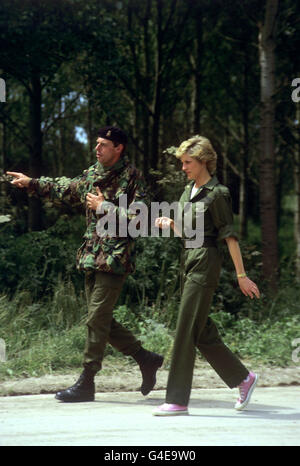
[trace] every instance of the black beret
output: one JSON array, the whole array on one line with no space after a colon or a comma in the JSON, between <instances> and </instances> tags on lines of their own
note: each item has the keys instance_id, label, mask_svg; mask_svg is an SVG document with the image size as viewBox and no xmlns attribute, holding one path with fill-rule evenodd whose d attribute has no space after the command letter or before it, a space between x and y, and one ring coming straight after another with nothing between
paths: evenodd
<instances>
[{"instance_id":1,"label":"black beret","mask_svg":"<svg viewBox=\"0 0 300 466\"><path fill-rule=\"evenodd\" d=\"M98 132L98 136L102 138L110 140L116 143L126 145L127 143L127 136L124 131L119 128L115 126L108 126L101 128Z\"/></svg>"}]
</instances>

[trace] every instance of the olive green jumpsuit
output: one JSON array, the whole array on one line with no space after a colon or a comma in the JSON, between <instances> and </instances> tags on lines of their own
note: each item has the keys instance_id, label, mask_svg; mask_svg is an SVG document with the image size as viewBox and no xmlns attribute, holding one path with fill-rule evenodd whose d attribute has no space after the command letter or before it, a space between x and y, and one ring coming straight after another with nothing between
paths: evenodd
<instances>
[{"instance_id":1,"label":"olive green jumpsuit","mask_svg":"<svg viewBox=\"0 0 300 466\"><path fill-rule=\"evenodd\" d=\"M167 387L166 402L187 406L189 401L191 391L194 365L197 348L228 386L232 388L240 384L247 376L249 372L239 360L222 341L214 322L208 316L214 292L218 284L221 267L222 255L220 244L226 237L236 237L233 227L233 217L231 205L231 199L228 188L220 184L215 176L210 181L199 189L194 197L190 199L193 182L188 185L180 199L180 204L184 209L184 203L191 202L193 219L194 221L197 214L197 203L201 199L204 215L204 242L202 247L184 250L183 283L181 300L172 355Z\"/></svg>"}]
</instances>

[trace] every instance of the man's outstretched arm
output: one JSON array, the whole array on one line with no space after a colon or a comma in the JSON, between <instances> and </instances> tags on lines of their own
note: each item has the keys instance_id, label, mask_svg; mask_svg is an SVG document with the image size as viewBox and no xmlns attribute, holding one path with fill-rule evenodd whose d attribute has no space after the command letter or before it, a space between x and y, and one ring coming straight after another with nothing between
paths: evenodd
<instances>
[{"instance_id":1,"label":"man's outstretched arm","mask_svg":"<svg viewBox=\"0 0 300 466\"><path fill-rule=\"evenodd\" d=\"M72 179L64 177L52 178L42 177L37 179L29 177L23 173L7 171L6 174L13 177L13 181L10 183L19 188L27 188L29 195L35 195L47 199L55 205L59 205L63 203L73 206L81 205L85 203L85 173L77 177Z\"/></svg>"}]
</instances>

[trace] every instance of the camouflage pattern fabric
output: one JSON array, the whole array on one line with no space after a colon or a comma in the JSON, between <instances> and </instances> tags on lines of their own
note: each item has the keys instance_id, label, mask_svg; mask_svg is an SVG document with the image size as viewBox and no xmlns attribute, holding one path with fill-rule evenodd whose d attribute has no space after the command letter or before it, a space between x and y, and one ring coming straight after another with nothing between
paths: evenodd
<instances>
[{"instance_id":1,"label":"camouflage pattern fabric","mask_svg":"<svg viewBox=\"0 0 300 466\"><path fill-rule=\"evenodd\" d=\"M105 168L98 162L84 171L82 175L72 179L62 177L53 179L45 177L31 180L28 190L29 194L43 197L47 202L57 206L64 202L74 207L84 206L86 211L86 231L84 235L84 242L78 250L76 263L79 270L89 271L94 270L124 275L135 270L135 252L134 239L129 236L125 237L111 236L101 237L97 235L96 226L100 216L86 206L86 197L87 193L97 194L96 185L100 188L106 202L115 205L116 214L120 214L118 205L120 196L126 194L128 207L133 202L147 202L147 197L143 180L141 173L134 167L130 165L126 157L121 157L113 167ZM120 213L127 217L127 221L131 220L134 215L128 211Z\"/></svg>"}]
</instances>

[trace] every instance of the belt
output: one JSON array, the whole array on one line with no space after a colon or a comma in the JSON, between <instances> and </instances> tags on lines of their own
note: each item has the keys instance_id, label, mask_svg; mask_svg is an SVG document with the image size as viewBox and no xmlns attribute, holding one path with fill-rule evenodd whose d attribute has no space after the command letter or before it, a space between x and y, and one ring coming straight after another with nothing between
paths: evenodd
<instances>
[{"instance_id":1,"label":"belt","mask_svg":"<svg viewBox=\"0 0 300 466\"><path fill-rule=\"evenodd\" d=\"M204 237L203 244L199 247L217 247L217 242L215 238L213 237ZM195 249L192 247L186 247L186 242L189 241L194 241L192 240L188 240L184 239L183 242L185 248L188 249Z\"/></svg>"}]
</instances>

